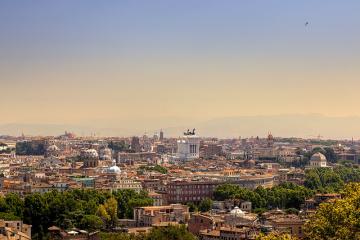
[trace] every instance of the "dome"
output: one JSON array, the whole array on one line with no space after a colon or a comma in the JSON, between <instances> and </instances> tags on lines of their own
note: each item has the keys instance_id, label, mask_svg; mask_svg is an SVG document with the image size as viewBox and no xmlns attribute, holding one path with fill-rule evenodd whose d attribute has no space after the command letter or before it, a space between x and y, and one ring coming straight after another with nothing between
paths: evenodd
<instances>
[{"instance_id":1,"label":"dome","mask_svg":"<svg viewBox=\"0 0 360 240\"><path fill-rule=\"evenodd\" d=\"M102 148L100 151L101 154L104 155L111 155L112 153L111 149L106 147L107 148Z\"/></svg>"},{"instance_id":2,"label":"dome","mask_svg":"<svg viewBox=\"0 0 360 240\"><path fill-rule=\"evenodd\" d=\"M83 151L82 150L82 155L84 158L93 159L97 159L99 157L97 151L94 149L87 149Z\"/></svg>"},{"instance_id":3,"label":"dome","mask_svg":"<svg viewBox=\"0 0 360 240\"><path fill-rule=\"evenodd\" d=\"M103 160L111 160L112 158L112 153L111 149L106 147L107 148L104 148L100 149L100 158Z\"/></svg>"},{"instance_id":4,"label":"dome","mask_svg":"<svg viewBox=\"0 0 360 240\"><path fill-rule=\"evenodd\" d=\"M319 152L318 152L314 154L313 154L311 158L311 161L315 161L320 162L324 161L326 162L327 160L324 154L323 154Z\"/></svg>"},{"instance_id":5,"label":"dome","mask_svg":"<svg viewBox=\"0 0 360 240\"><path fill-rule=\"evenodd\" d=\"M116 165L116 161L114 159L112 163L114 164L108 169L109 174L110 173L121 173L121 172L120 168Z\"/></svg>"},{"instance_id":6,"label":"dome","mask_svg":"<svg viewBox=\"0 0 360 240\"><path fill-rule=\"evenodd\" d=\"M59 151L59 148L54 144L52 145L50 145L47 149L46 151L48 152L52 152Z\"/></svg>"},{"instance_id":7,"label":"dome","mask_svg":"<svg viewBox=\"0 0 360 240\"><path fill-rule=\"evenodd\" d=\"M115 165L116 166L112 166L109 168L109 172L112 173L120 173L121 171L119 167Z\"/></svg>"},{"instance_id":8,"label":"dome","mask_svg":"<svg viewBox=\"0 0 360 240\"><path fill-rule=\"evenodd\" d=\"M245 215L245 214L240 208L236 206L233 210L230 211L230 215L231 214L237 217L244 217Z\"/></svg>"}]
</instances>

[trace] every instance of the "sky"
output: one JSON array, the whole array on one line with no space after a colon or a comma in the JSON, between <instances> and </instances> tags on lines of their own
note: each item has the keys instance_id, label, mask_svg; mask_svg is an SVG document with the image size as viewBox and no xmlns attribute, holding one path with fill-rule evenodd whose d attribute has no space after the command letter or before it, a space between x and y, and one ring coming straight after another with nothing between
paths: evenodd
<instances>
[{"instance_id":1,"label":"sky","mask_svg":"<svg viewBox=\"0 0 360 240\"><path fill-rule=\"evenodd\" d=\"M360 116L358 91L360 87L360 2L355 0L342 1L326 0L304 0L300 1L268 0L205 0L193 1L145 0L99 1L87 0L37 1L1 0L0 5L0 96L1 106L0 124L83 124L96 127L125 127L129 129L168 127L237 116L266 116L286 114L320 114L332 117Z\"/></svg>"}]
</instances>

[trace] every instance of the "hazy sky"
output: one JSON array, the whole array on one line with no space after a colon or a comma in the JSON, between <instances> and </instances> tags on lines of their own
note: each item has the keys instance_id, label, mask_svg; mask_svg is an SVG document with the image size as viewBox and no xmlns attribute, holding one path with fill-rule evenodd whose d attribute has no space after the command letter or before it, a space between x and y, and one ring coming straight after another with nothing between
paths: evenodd
<instances>
[{"instance_id":1,"label":"hazy sky","mask_svg":"<svg viewBox=\"0 0 360 240\"><path fill-rule=\"evenodd\" d=\"M129 128L143 120L153 127L156 122L167 125L231 116L320 113L329 116L360 115L359 100L360 78L360 1L307 0L297 1L273 0L229 0L133 1L120 1L64 0L60 1L38 0L34 1L2 0L0 6L0 94L1 108L0 123L63 123L67 124L90 123L95 125L114 124L121 120L129 122Z\"/></svg>"}]
</instances>

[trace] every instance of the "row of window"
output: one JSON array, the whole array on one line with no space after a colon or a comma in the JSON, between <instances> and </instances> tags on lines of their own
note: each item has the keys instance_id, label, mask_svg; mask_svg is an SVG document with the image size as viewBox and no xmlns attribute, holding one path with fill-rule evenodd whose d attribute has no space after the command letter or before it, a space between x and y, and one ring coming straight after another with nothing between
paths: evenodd
<instances>
[{"instance_id":1,"label":"row of window","mask_svg":"<svg viewBox=\"0 0 360 240\"><path fill-rule=\"evenodd\" d=\"M181 200L186 201L199 201L203 199L203 197L198 197L200 196L196 197L185 197L181 198L180 196L176 196L176 200L179 201Z\"/></svg>"},{"instance_id":2,"label":"row of window","mask_svg":"<svg viewBox=\"0 0 360 240\"><path fill-rule=\"evenodd\" d=\"M179 190L181 191L169 191L171 195L172 194L210 194L210 191L202 190L197 191L193 190L194 191L188 190L190 191L182 190L184 191Z\"/></svg>"},{"instance_id":3,"label":"row of window","mask_svg":"<svg viewBox=\"0 0 360 240\"><path fill-rule=\"evenodd\" d=\"M182 189L181 188L188 189L190 188L192 189L196 188L194 189L207 188L214 188L217 186L213 185L189 185L179 186L169 185L170 190L172 188Z\"/></svg>"},{"instance_id":4,"label":"row of window","mask_svg":"<svg viewBox=\"0 0 360 240\"><path fill-rule=\"evenodd\" d=\"M197 153L197 145L195 145L191 144L190 147L190 154L194 154Z\"/></svg>"}]
</instances>

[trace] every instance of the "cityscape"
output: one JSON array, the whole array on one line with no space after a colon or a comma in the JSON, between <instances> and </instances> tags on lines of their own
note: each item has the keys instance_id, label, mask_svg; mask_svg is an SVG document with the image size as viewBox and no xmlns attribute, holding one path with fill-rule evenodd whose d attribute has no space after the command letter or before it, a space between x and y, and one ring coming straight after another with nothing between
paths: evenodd
<instances>
[{"instance_id":1,"label":"cityscape","mask_svg":"<svg viewBox=\"0 0 360 240\"><path fill-rule=\"evenodd\" d=\"M1 136L1 173L2 211L1 216L5 234L14 234L14 238L42 238L46 235L52 239L92 239L98 237L99 232L129 234L136 236L149 233L152 229L186 225L186 231L200 239L256 239L263 234L289 234L300 239L313 234L312 230L325 206L336 201L346 201L341 192L348 182L360 181L360 141L348 140L322 140L321 136L311 139L275 137L271 133L263 137L239 138L231 139L204 138L194 130L187 129L179 138L166 137L166 132L161 130L152 136L112 137L81 137L69 132L56 136L41 137L37 136Z\"/></svg>"},{"instance_id":2,"label":"cityscape","mask_svg":"<svg viewBox=\"0 0 360 240\"><path fill-rule=\"evenodd\" d=\"M288 2L275 0L173 1L157 0L151 1L37 0L25 1L3 0L0 6L0 240L235 240L360 240L360 120L359 103L360 2L310 1Z\"/></svg>"}]
</instances>

